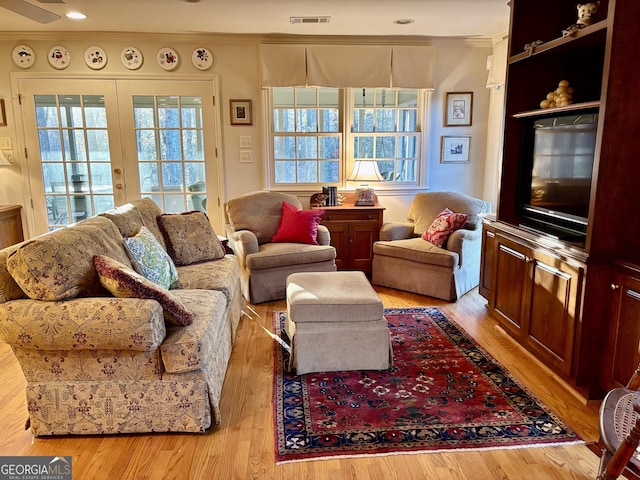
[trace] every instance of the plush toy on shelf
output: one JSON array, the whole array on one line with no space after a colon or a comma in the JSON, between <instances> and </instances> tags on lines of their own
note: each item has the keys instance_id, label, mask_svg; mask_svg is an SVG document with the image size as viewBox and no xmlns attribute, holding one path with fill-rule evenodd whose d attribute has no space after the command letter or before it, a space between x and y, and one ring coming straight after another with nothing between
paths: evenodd
<instances>
[{"instance_id":1,"label":"plush toy on shelf","mask_svg":"<svg viewBox=\"0 0 640 480\"><path fill-rule=\"evenodd\" d=\"M571 25L562 31L562 36L564 37L575 36L578 31L583 28L591 25L596 18L600 2L594 2L577 5L578 17L576 23Z\"/></svg>"},{"instance_id":2,"label":"plush toy on shelf","mask_svg":"<svg viewBox=\"0 0 640 480\"><path fill-rule=\"evenodd\" d=\"M573 95L574 89L569 86L569 82L566 80L561 80L559 83L557 88L553 91L548 93L545 99L540 103L540 107L544 109L568 106L573 103Z\"/></svg>"}]
</instances>

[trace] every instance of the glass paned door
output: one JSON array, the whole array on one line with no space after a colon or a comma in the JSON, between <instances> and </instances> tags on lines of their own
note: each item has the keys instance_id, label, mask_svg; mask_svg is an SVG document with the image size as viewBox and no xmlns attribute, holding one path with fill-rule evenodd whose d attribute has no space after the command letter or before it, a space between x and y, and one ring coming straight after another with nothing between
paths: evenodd
<instances>
[{"instance_id":1,"label":"glass paned door","mask_svg":"<svg viewBox=\"0 0 640 480\"><path fill-rule=\"evenodd\" d=\"M219 197L222 174L216 153L220 133L215 122L214 94L216 81L97 80L52 80L20 79L20 89L23 100L23 114L29 173L34 209L34 233L38 234L72 223L142 197L152 198L165 212L206 211L215 229L222 232L223 220Z\"/></svg>"},{"instance_id":2,"label":"glass paned door","mask_svg":"<svg viewBox=\"0 0 640 480\"><path fill-rule=\"evenodd\" d=\"M116 109L116 92L114 81L80 82L76 80L39 80L29 79L20 81L23 104L23 109L29 173L31 183L36 233L53 230L105 211L125 201L121 176L122 170L119 121Z\"/></svg>"},{"instance_id":3,"label":"glass paned door","mask_svg":"<svg viewBox=\"0 0 640 480\"><path fill-rule=\"evenodd\" d=\"M107 121L103 95L35 95L34 100L43 179L46 196L48 227L52 229L86 218L114 207L114 192L111 171Z\"/></svg>"},{"instance_id":4,"label":"glass paned door","mask_svg":"<svg viewBox=\"0 0 640 480\"><path fill-rule=\"evenodd\" d=\"M153 199L165 212L180 212L186 209L207 211L202 101L201 97L185 96L168 96L134 95L133 100L137 153L141 195Z\"/></svg>"},{"instance_id":5,"label":"glass paned door","mask_svg":"<svg viewBox=\"0 0 640 480\"><path fill-rule=\"evenodd\" d=\"M134 133L123 138L123 146L128 195L152 198L164 212L178 212L196 210L205 211L217 231L222 231L224 222L219 200L222 174L216 153L219 131L215 126L216 110L214 106L215 81L160 81L122 80L117 84L123 131Z\"/></svg>"}]
</instances>

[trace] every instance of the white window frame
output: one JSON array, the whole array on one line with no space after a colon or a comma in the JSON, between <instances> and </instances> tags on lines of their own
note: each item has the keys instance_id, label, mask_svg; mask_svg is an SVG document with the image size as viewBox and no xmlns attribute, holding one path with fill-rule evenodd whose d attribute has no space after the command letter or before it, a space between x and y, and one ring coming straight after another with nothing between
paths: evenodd
<instances>
[{"instance_id":1,"label":"white window frame","mask_svg":"<svg viewBox=\"0 0 640 480\"><path fill-rule=\"evenodd\" d=\"M423 190L427 184L427 168L429 153L428 138L432 91L424 89L419 89L418 101L419 149L416 182L397 182L387 181L376 184L376 192L387 192L391 194L398 192L408 193ZM307 193L319 191L324 184L319 183L315 184L309 183L283 184L275 182L275 163L273 147L273 106L271 89L263 89L263 118L265 118L263 136L265 148L264 165L266 174L265 179L265 188L272 190ZM356 188L357 182L347 181L346 179L352 170L354 163L354 153L353 148L354 134L352 130L354 111L352 107L354 99L354 92L362 89L342 89L339 115L342 120L342 131L339 181L335 184L340 189L352 190ZM401 134L401 132L383 132L387 134Z\"/></svg>"}]
</instances>

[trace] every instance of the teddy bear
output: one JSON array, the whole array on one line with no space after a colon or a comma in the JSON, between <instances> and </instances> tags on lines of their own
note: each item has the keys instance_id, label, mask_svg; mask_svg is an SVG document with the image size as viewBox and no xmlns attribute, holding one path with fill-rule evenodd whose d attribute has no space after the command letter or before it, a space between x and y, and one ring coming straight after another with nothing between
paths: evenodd
<instances>
[{"instance_id":1,"label":"teddy bear","mask_svg":"<svg viewBox=\"0 0 640 480\"><path fill-rule=\"evenodd\" d=\"M575 24L573 24L562 31L562 37L574 36L578 30L591 25L596 17L600 3L599 0L598 2L594 2L577 5L578 14L578 18Z\"/></svg>"}]
</instances>

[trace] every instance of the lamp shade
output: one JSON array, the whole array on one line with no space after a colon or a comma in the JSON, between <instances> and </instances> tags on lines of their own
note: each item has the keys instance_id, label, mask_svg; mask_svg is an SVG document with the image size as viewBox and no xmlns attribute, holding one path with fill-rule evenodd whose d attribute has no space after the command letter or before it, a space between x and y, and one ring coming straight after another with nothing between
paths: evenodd
<instances>
[{"instance_id":1,"label":"lamp shade","mask_svg":"<svg viewBox=\"0 0 640 480\"><path fill-rule=\"evenodd\" d=\"M376 160L356 160L354 167L351 173L346 180L353 181L383 181L384 179L380 173L377 164Z\"/></svg>"}]
</instances>

